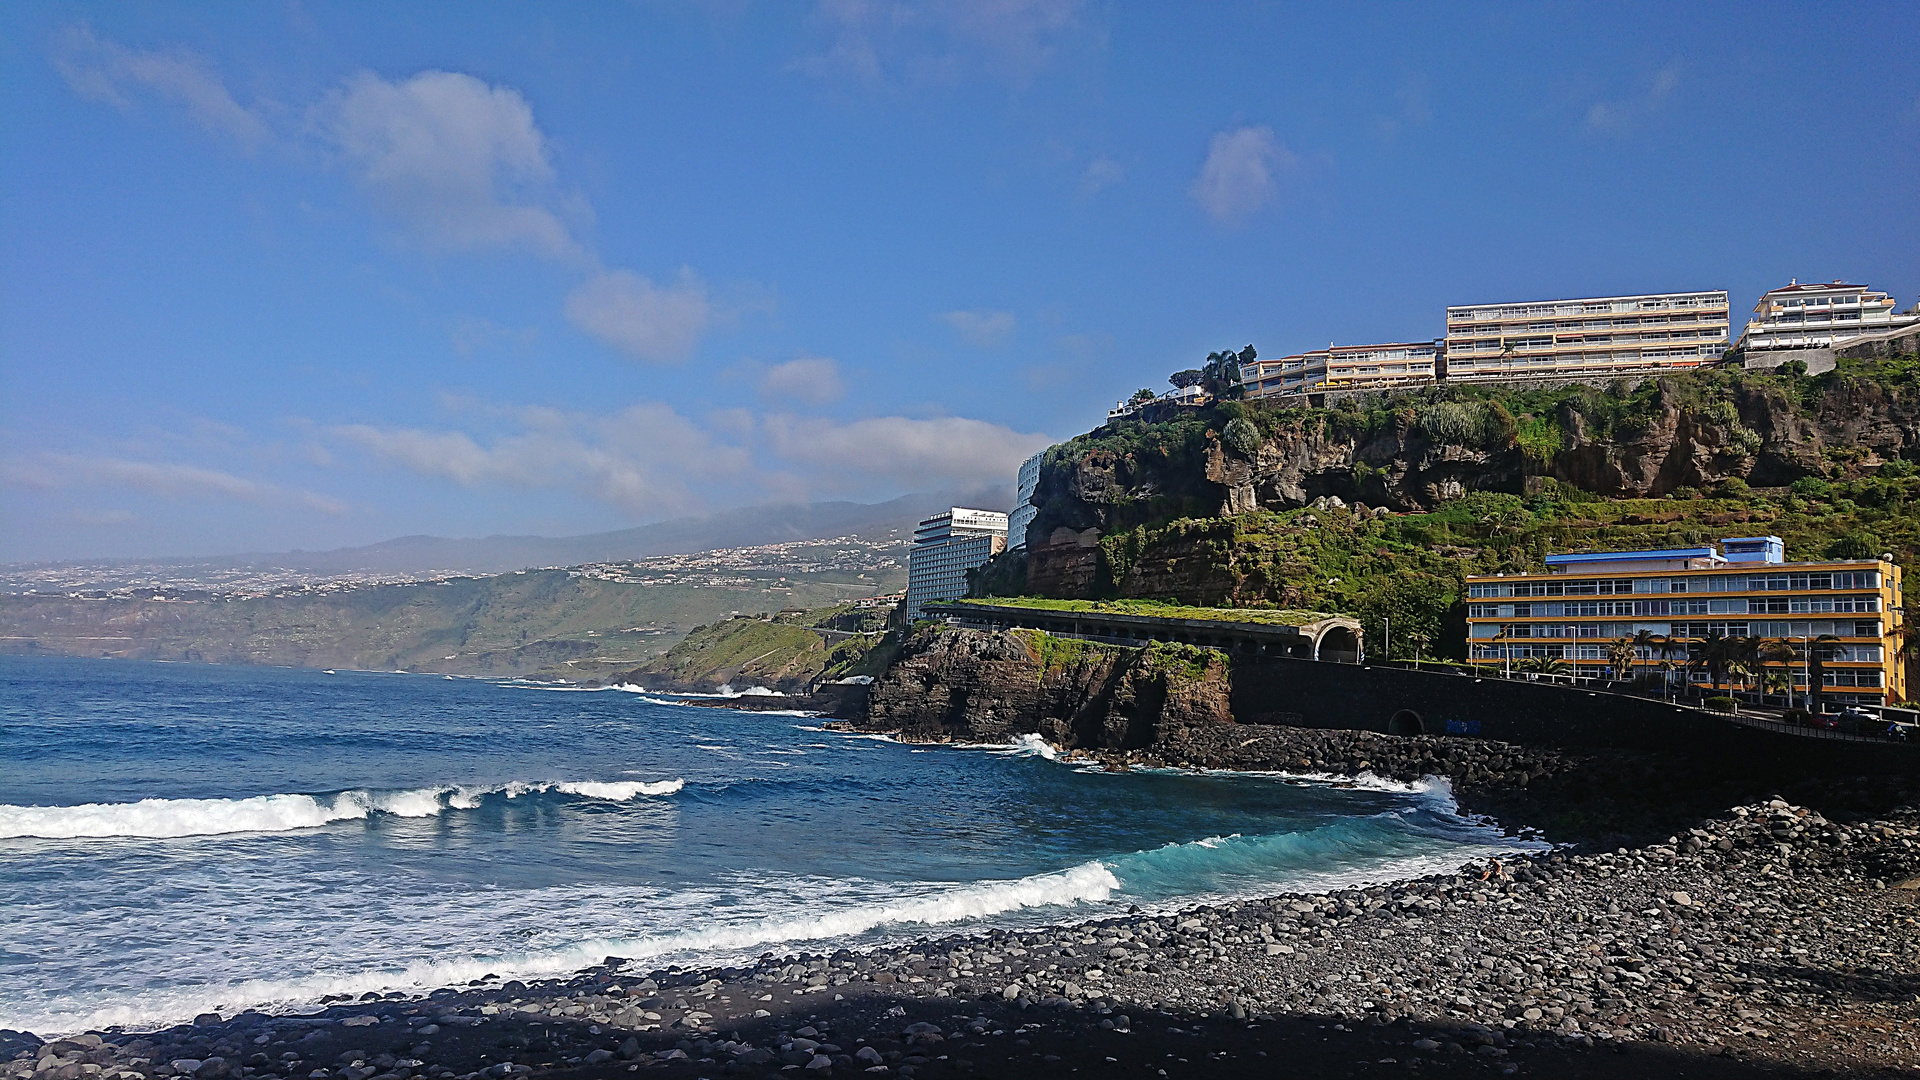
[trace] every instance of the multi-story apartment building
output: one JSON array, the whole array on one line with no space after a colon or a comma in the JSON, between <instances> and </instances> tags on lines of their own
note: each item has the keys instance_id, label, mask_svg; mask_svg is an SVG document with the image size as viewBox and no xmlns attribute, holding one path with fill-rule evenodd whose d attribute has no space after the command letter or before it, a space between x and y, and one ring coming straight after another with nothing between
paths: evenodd
<instances>
[{"instance_id":1,"label":"multi-story apartment building","mask_svg":"<svg viewBox=\"0 0 1920 1080\"><path fill-rule=\"evenodd\" d=\"M1240 367L1246 398L1257 399L1339 390L1385 389L1433 383L1437 375L1439 348L1437 341L1346 346L1330 345L1325 349L1270 359L1258 359Z\"/></svg>"},{"instance_id":2,"label":"multi-story apartment building","mask_svg":"<svg viewBox=\"0 0 1920 1080\"><path fill-rule=\"evenodd\" d=\"M1744 354L1783 349L1834 348L1864 334L1920 323L1920 313L1895 313L1895 302L1887 293L1874 291L1865 286L1841 282L1800 284L1797 280L1762 295L1738 342Z\"/></svg>"},{"instance_id":3,"label":"multi-story apartment building","mask_svg":"<svg viewBox=\"0 0 1920 1080\"><path fill-rule=\"evenodd\" d=\"M1010 550L1025 550L1027 529L1037 514L1037 506L1032 503L1037 490L1041 464L1046 452L1041 451L1026 459L1019 468L1017 475L1015 504L1007 519L1007 541Z\"/></svg>"},{"instance_id":4,"label":"multi-story apartment building","mask_svg":"<svg viewBox=\"0 0 1920 1080\"><path fill-rule=\"evenodd\" d=\"M1495 664L1541 657L1562 660L1578 674L1624 679L1629 673L1611 671L1610 643L1647 630L1660 644L1638 650L1635 675L1672 661L1698 688L1745 689L1768 674L1791 677L1795 699L1805 699L1811 652L1820 656L1822 695L1829 704L1887 704L1907 698L1899 652L1903 616L1901 568L1888 560L1787 563L1779 537L1723 539L1720 552L1711 546L1658 550L1549 555L1544 573L1468 576L1468 644L1472 661ZM1701 647L1711 636L1791 645L1800 659L1762 664L1760 673L1728 674L1713 687Z\"/></svg>"},{"instance_id":5,"label":"multi-story apartment building","mask_svg":"<svg viewBox=\"0 0 1920 1080\"><path fill-rule=\"evenodd\" d=\"M1008 514L956 507L919 522L909 554L908 586L904 602L908 623L920 618L922 604L932 600L961 598L967 594L966 571L979 567L1007 548Z\"/></svg>"},{"instance_id":6,"label":"multi-story apartment building","mask_svg":"<svg viewBox=\"0 0 1920 1080\"><path fill-rule=\"evenodd\" d=\"M1668 368L1693 367L1719 359L1728 348L1729 306L1725 290L1573 299L1448 307L1442 378L1450 383L1549 376L1608 376Z\"/></svg>"}]
</instances>

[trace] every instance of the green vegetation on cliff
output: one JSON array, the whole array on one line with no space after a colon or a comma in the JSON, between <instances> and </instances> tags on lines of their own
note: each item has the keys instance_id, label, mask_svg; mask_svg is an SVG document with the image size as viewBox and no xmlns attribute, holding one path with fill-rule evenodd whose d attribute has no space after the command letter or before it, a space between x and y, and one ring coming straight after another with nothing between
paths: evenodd
<instances>
[{"instance_id":1,"label":"green vegetation on cliff","mask_svg":"<svg viewBox=\"0 0 1920 1080\"><path fill-rule=\"evenodd\" d=\"M811 684L852 676L880 674L898 650L897 635L886 632L885 613L839 605L831 608L729 619L698 627L661 657L614 677L614 681L673 691L710 691L729 684L740 690L753 685L790 693L804 692Z\"/></svg>"},{"instance_id":2,"label":"green vegetation on cliff","mask_svg":"<svg viewBox=\"0 0 1920 1080\"><path fill-rule=\"evenodd\" d=\"M1005 559L978 576L979 593L1109 600L1149 599L1202 607L1323 610L1359 616L1367 625L1369 654L1384 655L1389 620L1394 657L1461 655L1465 574L1540 570L1549 552L1667 547L1742 535L1779 534L1791 559L1867 558L1890 552L1905 567L1920 565L1920 357L1842 361L1836 370L1809 378L1793 364L1773 374L1715 367L1602 387L1455 386L1344 400L1326 408L1229 401L1206 409L1160 407L1053 447L1043 462L1036 522L1024 563Z\"/></svg>"},{"instance_id":3,"label":"green vegetation on cliff","mask_svg":"<svg viewBox=\"0 0 1920 1080\"><path fill-rule=\"evenodd\" d=\"M1249 607L1235 608L1201 607L1149 600L1126 599L1108 600L1064 599L1028 597L1005 597L1000 598L954 601L961 604L983 608L1003 607L1062 612L1106 613L1170 619L1208 620L1293 626L1314 622L1331 617L1325 612Z\"/></svg>"}]
</instances>

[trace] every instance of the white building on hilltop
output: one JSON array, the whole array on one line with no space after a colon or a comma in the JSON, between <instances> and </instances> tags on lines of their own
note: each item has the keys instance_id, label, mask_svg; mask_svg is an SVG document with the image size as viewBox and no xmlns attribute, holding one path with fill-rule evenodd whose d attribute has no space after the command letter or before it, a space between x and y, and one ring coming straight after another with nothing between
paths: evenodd
<instances>
[{"instance_id":1,"label":"white building on hilltop","mask_svg":"<svg viewBox=\"0 0 1920 1080\"><path fill-rule=\"evenodd\" d=\"M1033 501L1036 494L1042 460L1047 452L1043 450L1022 462L1017 475L1016 500L1007 520L1007 538L1009 550L1024 550L1026 546L1027 529L1037 515L1037 507Z\"/></svg>"},{"instance_id":2,"label":"white building on hilltop","mask_svg":"<svg viewBox=\"0 0 1920 1080\"><path fill-rule=\"evenodd\" d=\"M1443 382L1493 381L1548 376L1609 376L1697 366L1718 360L1729 346L1729 305L1727 291L1712 291L1585 298L1447 307Z\"/></svg>"},{"instance_id":3,"label":"white building on hilltop","mask_svg":"<svg viewBox=\"0 0 1920 1080\"><path fill-rule=\"evenodd\" d=\"M922 604L934 600L962 598L967 594L966 572L984 564L993 556L1006 550L1009 515L997 512L957 507L919 522L909 553L908 586L904 602L906 618L909 624L920 617Z\"/></svg>"},{"instance_id":4,"label":"white building on hilltop","mask_svg":"<svg viewBox=\"0 0 1920 1080\"><path fill-rule=\"evenodd\" d=\"M1439 347L1435 341L1345 346L1331 345L1325 349L1271 359L1261 358L1241 366L1242 381L1247 399L1261 399L1337 390L1378 390L1430 384L1435 381Z\"/></svg>"},{"instance_id":5,"label":"white building on hilltop","mask_svg":"<svg viewBox=\"0 0 1920 1080\"><path fill-rule=\"evenodd\" d=\"M1796 281L1763 294L1741 336L1739 346L1746 353L1783 349L1839 348L1858 336L1920 322L1920 313L1896 314L1894 301L1887 293L1870 290L1866 286L1841 282L1800 284Z\"/></svg>"}]
</instances>

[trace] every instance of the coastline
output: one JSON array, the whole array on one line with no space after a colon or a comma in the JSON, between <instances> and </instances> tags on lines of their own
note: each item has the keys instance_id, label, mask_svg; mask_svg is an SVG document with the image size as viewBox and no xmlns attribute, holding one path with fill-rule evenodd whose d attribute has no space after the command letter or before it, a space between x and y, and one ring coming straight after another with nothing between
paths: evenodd
<instances>
[{"instance_id":1,"label":"coastline","mask_svg":"<svg viewBox=\"0 0 1920 1080\"><path fill-rule=\"evenodd\" d=\"M1920 1054L1920 814L1900 790L1824 784L1822 802L1870 806L1864 814L1811 810L1778 798L1745 803L1631 848L1602 843L1693 811L1678 806L1621 818L1611 784L1595 784L1594 769L1620 769L1622 761L1458 740L1243 727L1225 732L1192 729L1145 751L1080 754L1108 768L1302 766L1319 773L1448 776L1464 813L1538 808L1586 784L1590 829L1559 849L1410 881L1313 895L1296 893L1021 931L945 935L867 952L769 954L751 967L643 970L618 959L561 980L443 988L425 996L336 1004L304 1018L247 1013L139 1035L109 1032L41 1045L31 1036L0 1032L0 1078L142 1080L153 1077L337 1080L483 1080L533 1072L575 1075L847 1075L1235 1075L1291 1060L1307 1075L1372 1075L1396 1067L1555 1075L1755 1075L1754 1070L1901 1070Z\"/></svg>"}]
</instances>

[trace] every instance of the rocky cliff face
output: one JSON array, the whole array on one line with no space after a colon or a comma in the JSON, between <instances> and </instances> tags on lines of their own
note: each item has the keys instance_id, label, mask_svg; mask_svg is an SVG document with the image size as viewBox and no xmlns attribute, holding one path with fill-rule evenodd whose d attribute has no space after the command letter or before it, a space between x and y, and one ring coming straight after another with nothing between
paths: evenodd
<instances>
[{"instance_id":1,"label":"rocky cliff face","mask_svg":"<svg viewBox=\"0 0 1920 1080\"><path fill-rule=\"evenodd\" d=\"M1190 417L1173 450L1146 440L1143 450L1100 432L1068 444L1043 469L1036 500L1040 508L1028 538L1024 591L1049 596L1088 596L1115 589L1102 562L1101 540L1140 526L1184 516L1199 518L1298 508L1325 496L1407 512L1429 510L1475 490L1523 494L1530 476L1549 477L1604 497L1647 498L1737 478L1755 486L1782 486L1796 479L1915 454L1920 445L1920 395L1867 378L1823 377L1811 401L1794 398L1780 383L1734 378L1711 384L1699 375L1690 380L1663 380L1628 399L1606 400L1620 414L1610 419L1588 399L1564 398L1541 414L1516 417L1496 400L1452 405L1409 399L1384 403L1390 411L1293 410L1263 414L1253 442L1223 439L1219 416L1206 429ZM1142 584L1121 590L1126 595L1162 595Z\"/></svg>"},{"instance_id":2,"label":"rocky cliff face","mask_svg":"<svg viewBox=\"0 0 1920 1080\"><path fill-rule=\"evenodd\" d=\"M1225 658L1217 653L1173 644L1142 649L1111 648L1049 638L1030 632L989 632L946 628L926 630L908 642L896 663L871 687L866 722L875 728L927 739L1003 742L1022 734L1039 734L1058 747L1136 749L1160 741L1169 731L1193 725L1230 723L1230 682Z\"/></svg>"}]
</instances>

